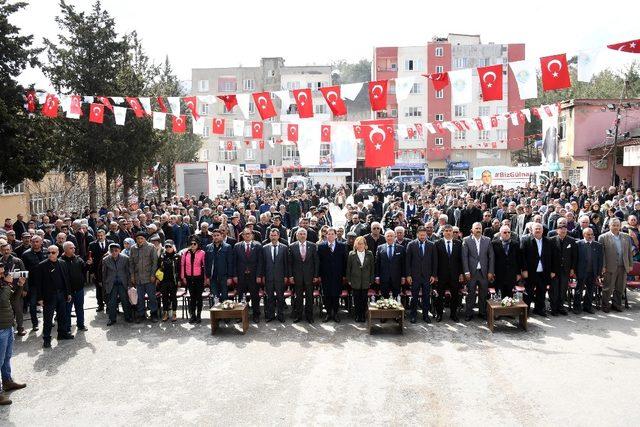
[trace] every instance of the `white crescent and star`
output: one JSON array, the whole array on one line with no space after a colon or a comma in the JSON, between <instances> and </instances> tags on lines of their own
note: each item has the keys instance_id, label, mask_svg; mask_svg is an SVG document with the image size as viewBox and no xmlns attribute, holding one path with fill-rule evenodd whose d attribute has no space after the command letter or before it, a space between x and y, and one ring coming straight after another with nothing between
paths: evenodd
<instances>
[{"instance_id":1,"label":"white crescent and star","mask_svg":"<svg viewBox=\"0 0 640 427\"><path fill-rule=\"evenodd\" d=\"M297 99L303 107L305 104L306 103L302 100L303 96L306 101L308 98L307 94L304 92L298 92Z\"/></svg>"},{"instance_id":2,"label":"white crescent and star","mask_svg":"<svg viewBox=\"0 0 640 427\"><path fill-rule=\"evenodd\" d=\"M259 96L257 100L260 105L262 109L266 109L267 100L266 97L262 96Z\"/></svg>"},{"instance_id":3,"label":"white crescent and star","mask_svg":"<svg viewBox=\"0 0 640 427\"><path fill-rule=\"evenodd\" d=\"M487 85L487 87L491 88L493 84L496 80L497 78L496 74L492 71L488 71L488 72L484 74L482 78L483 80ZM487 80L487 76L492 76L493 78L491 82L487 83Z\"/></svg>"},{"instance_id":4,"label":"white crescent and star","mask_svg":"<svg viewBox=\"0 0 640 427\"><path fill-rule=\"evenodd\" d=\"M296 127L292 126L289 128L289 132L292 134L295 134L296 132Z\"/></svg>"},{"instance_id":5,"label":"white crescent and star","mask_svg":"<svg viewBox=\"0 0 640 427\"><path fill-rule=\"evenodd\" d=\"M552 59L547 65L547 67L548 71L552 72L553 77L556 78L557 78L559 74L558 71L560 71L563 67L561 61L557 59ZM553 71L551 70L551 66L552 64L556 64L558 65L558 69L557 71Z\"/></svg>"},{"instance_id":6,"label":"white crescent and star","mask_svg":"<svg viewBox=\"0 0 640 427\"><path fill-rule=\"evenodd\" d=\"M372 127L369 136L369 140L373 143L374 143L376 150L380 150L382 145L380 144L385 141L386 137L386 133L379 127ZM379 142L375 142L374 139L374 135L378 134L382 136L382 140Z\"/></svg>"},{"instance_id":7,"label":"white crescent and star","mask_svg":"<svg viewBox=\"0 0 640 427\"><path fill-rule=\"evenodd\" d=\"M220 126L222 125L222 120L220 119L215 119L215 125L219 127Z\"/></svg>"},{"instance_id":8,"label":"white crescent and star","mask_svg":"<svg viewBox=\"0 0 640 427\"><path fill-rule=\"evenodd\" d=\"M379 84L377 84L372 87L371 92L374 96L374 98L376 98L384 92L384 88ZM378 94L376 94L376 89L378 88L380 89L380 93Z\"/></svg>"},{"instance_id":9,"label":"white crescent and star","mask_svg":"<svg viewBox=\"0 0 640 427\"><path fill-rule=\"evenodd\" d=\"M336 105L336 102L338 98L337 92L335 91L328 91L326 96L328 101L330 101L332 105ZM331 96L333 93L334 97L334 100L331 100Z\"/></svg>"},{"instance_id":10,"label":"white crescent and star","mask_svg":"<svg viewBox=\"0 0 640 427\"><path fill-rule=\"evenodd\" d=\"M99 107L94 107L92 111L95 116L98 116L101 110L101 108Z\"/></svg>"}]
</instances>

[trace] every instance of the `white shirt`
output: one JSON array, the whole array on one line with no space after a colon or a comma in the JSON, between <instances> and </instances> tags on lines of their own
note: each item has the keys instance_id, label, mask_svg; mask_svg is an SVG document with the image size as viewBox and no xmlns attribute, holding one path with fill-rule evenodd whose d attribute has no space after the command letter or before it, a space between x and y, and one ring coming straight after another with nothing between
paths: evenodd
<instances>
[{"instance_id":1,"label":"white shirt","mask_svg":"<svg viewBox=\"0 0 640 427\"><path fill-rule=\"evenodd\" d=\"M272 244L272 250L271 248L272 255L272 259L275 263L275 259L277 255L277 248L278 248L277 244Z\"/></svg>"},{"instance_id":2,"label":"white shirt","mask_svg":"<svg viewBox=\"0 0 640 427\"><path fill-rule=\"evenodd\" d=\"M357 251L357 253L359 260L361 264L362 265L363 265L365 257L365 251Z\"/></svg>"},{"instance_id":3,"label":"white shirt","mask_svg":"<svg viewBox=\"0 0 640 427\"><path fill-rule=\"evenodd\" d=\"M542 272L543 270L542 261L541 263L542 249L542 239L533 239L536 241L538 252L540 259L537 266L536 272Z\"/></svg>"},{"instance_id":4,"label":"white shirt","mask_svg":"<svg viewBox=\"0 0 640 427\"><path fill-rule=\"evenodd\" d=\"M445 249L447 252L447 253L451 252L452 254L453 248L453 244L452 240L443 239L445 244Z\"/></svg>"},{"instance_id":5,"label":"white shirt","mask_svg":"<svg viewBox=\"0 0 640 427\"><path fill-rule=\"evenodd\" d=\"M479 260L480 252L480 245L481 237L477 239L476 240L475 236L472 236L472 237L476 244L477 254L478 254L478 258ZM481 269L481 265L478 259L477 268L477 269Z\"/></svg>"}]
</instances>

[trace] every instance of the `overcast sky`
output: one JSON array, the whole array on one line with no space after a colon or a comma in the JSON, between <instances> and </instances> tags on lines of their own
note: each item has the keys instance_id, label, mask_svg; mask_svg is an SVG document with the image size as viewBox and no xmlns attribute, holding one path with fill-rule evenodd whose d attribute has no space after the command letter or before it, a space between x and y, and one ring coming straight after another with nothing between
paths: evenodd
<instances>
[{"instance_id":1,"label":"overcast sky","mask_svg":"<svg viewBox=\"0 0 640 427\"><path fill-rule=\"evenodd\" d=\"M449 33L480 34L483 42L508 43L526 43L527 59L564 52L572 55L579 49L597 47L616 42L640 38L637 22L638 10L633 1L575 3L560 1L478 1L466 0L429 2L400 0L388 1L371 0L273 1L238 0L232 1L178 0L103 0L102 4L115 18L119 32L137 31L147 52L157 63L168 55L180 80L190 80L192 68L238 66L255 66L263 56L283 56L287 65L327 64L338 59L357 60L363 58L371 58L374 46L424 46L434 35L445 36ZM53 18L59 13L58 0L28 0L29 6L13 17L13 23L21 27L24 33L33 34L39 45L44 36L55 37L57 26ZM638 55L608 52L601 63L617 70ZM27 70L19 79L22 84L36 83L38 88L49 88L47 80L38 70ZM79 8L88 10L94 0L67 0Z\"/></svg>"}]
</instances>

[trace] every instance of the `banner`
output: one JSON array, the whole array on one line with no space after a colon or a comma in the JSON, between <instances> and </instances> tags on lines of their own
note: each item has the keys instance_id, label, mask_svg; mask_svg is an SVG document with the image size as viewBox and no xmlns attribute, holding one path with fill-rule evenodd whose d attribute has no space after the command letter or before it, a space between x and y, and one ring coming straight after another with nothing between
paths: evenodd
<instances>
[{"instance_id":1,"label":"banner","mask_svg":"<svg viewBox=\"0 0 640 427\"><path fill-rule=\"evenodd\" d=\"M541 166L527 167L495 166L483 166L473 168L473 185L485 185L496 186L500 185L507 189L512 188L521 187L530 182L536 182L536 177L545 169Z\"/></svg>"},{"instance_id":2,"label":"banner","mask_svg":"<svg viewBox=\"0 0 640 427\"><path fill-rule=\"evenodd\" d=\"M335 168L355 168L357 161L357 139L355 139L353 131L352 124L337 124L331 126L331 138L332 166Z\"/></svg>"}]
</instances>

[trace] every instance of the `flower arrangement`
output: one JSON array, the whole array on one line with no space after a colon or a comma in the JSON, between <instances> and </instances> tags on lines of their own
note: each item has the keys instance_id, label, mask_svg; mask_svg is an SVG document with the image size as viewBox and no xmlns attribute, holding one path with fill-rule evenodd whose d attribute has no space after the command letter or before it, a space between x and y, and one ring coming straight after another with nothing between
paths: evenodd
<instances>
[{"instance_id":1,"label":"flower arrangement","mask_svg":"<svg viewBox=\"0 0 640 427\"><path fill-rule=\"evenodd\" d=\"M390 298L388 299L382 299L378 300L375 304L375 307L379 309L396 309L400 308L400 304L397 300Z\"/></svg>"},{"instance_id":2,"label":"flower arrangement","mask_svg":"<svg viewBox=\"0 0 640 427\"><path fill-rule=\"evenodd\" d=\"M504 307L510 307L516 304L516 302L513 298L509 297L506 297L502 299L501 304Z\"/></svg>"},{"instance_id":3,"label":"flower arrangement","mask_svg":"<svg viewBox=\"0 0 640 427\"><path fill-rule=\"evenodd\" d=\"M231 300L226 300L221 303L222 310L223 309L227 310L235 308L235 302Z\"/></svg>"}]
</instances>

